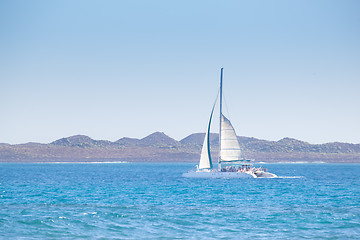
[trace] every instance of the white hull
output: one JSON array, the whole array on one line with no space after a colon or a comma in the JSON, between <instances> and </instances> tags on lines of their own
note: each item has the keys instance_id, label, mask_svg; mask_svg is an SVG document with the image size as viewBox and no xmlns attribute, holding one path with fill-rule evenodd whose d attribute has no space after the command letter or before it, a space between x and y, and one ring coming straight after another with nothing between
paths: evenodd
<instances>
[{"instance_id":1,"label":"white hull","mask_svg":"<svg viewBox=\"0 0 360 240\"><path fill-rule=\"evenodd\" d=\"M183 177L192 178L256 178L256 175L252 174L254 173L246 172L204 172L198 171L200 172L189 172L185 173L182 175Z\"/></svg>"}]
</instances>

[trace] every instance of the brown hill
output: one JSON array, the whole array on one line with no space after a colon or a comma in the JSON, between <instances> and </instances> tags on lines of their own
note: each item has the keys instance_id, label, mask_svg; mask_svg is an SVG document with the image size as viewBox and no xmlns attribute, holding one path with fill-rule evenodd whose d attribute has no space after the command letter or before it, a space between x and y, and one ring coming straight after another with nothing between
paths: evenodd
<instances>
[{"instance_id":1,"label":"brown hill","mask_svg":"<svg viewBox=\"0 0 360 240\"><path fill-rule=\"evenodd\" d=\"M95 140L87 136L81 135L77 135L57 140L49 144L31 143L13 145L4 143L0 144L0 162L28 162L51 161L164 161L198 161L205 133L196 133L188 136L180 141L174 139L161 132L156 132L141 139L131 138L122 138L114 142L103 140ZM360 162L360 144L340 143L312 144L291 138L285 138L278 141L270 141L246 137L238 137L242 149L245 157L254 158L259 161L271 162L296 161L305 161L344 162ZM211 149L215 157L217 155L218 141L218 134L210 134Z\"/></svg>"}]
</instances>

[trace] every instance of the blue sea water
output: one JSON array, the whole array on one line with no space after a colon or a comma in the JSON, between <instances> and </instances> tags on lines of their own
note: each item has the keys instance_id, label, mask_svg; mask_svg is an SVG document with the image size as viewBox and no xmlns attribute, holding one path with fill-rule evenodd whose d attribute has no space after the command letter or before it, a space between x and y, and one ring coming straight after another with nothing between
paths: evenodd
<instances>
[{"instance_id":1,"label":"blue sea water","mask_svg":"<svg viewBox=\"0 0 360 240\"><path fill-rule=\"evenodd\" d=\"M192 168L194 164L182 163L131 163L67 164L5 164L0 164L0 239L184 239L345 239L360 239L360 164L270 164L264 165L272 172L285 177L273 179L195 179L183 178L181 174Z\"/></svg>"}]
</instances>

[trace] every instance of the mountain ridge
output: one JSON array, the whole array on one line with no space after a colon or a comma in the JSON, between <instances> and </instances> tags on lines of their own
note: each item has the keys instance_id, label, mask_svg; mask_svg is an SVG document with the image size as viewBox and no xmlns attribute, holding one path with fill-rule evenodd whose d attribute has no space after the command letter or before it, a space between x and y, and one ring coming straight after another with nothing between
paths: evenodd
<instances>
[{"instance_id":1,"label":"mountain ridge","mask_svg":"<svg viewBox=\"0 0 360 240\"><path fill-rule=\"evenodd\" d=\"M116 141L100 140L96 140L84 135L75 135L59 139L47 144L37 143L32 142L20 144L14 144L0 143L0 162L62 161L70 160L75 162L81 159L87 161L170 161L198 161L204 139L205 133L194 133L178 141L170 137L163 132L155 132L141 139L124 137ZM237 136L244 155L247 157L255 158L261 161L277 162L282 161L300 161L306 159L310 161L341 162L360 162L360 144L335 142L320 144L311 144L307 142L287 137L274 141L259 139L253 137ZM217 154L218 142L219 135L211 132L210 136L211 150L213 154Z\"/></svg>"}]
</instances>

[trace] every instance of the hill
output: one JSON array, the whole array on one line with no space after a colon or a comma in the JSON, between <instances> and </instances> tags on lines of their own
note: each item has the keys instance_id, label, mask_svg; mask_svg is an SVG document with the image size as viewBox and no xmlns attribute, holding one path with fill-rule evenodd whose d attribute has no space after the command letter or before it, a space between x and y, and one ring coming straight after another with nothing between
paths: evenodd
<instances>
[{"instance_id":1,"label":"hill","mask_svg":"<svg viewBox=\"0 0 360 240\"><path fill-rule=\"evenodd\" d=\"M112 142L103 140L94 140L87 136L83 135L77 135L69 137L65 138L62 138L51 143L49 144L57 146L78 147L84 148L89 147L105 147L113 144Z\"/></svg>"},{"instance_id":2,"label":"hill","mask_svg":"<svg viewBox=\"0 0 360 240\"><path fill-rule=\"evenodd\" d=\"M179 161L184 162L189 161L194 162L198 161L204 139L205 133L195 133L190 135L179 141L172 138L161 132L155 132L141 139L131 138L124 137L114 142L103 140L96 140L84 135L77 135L59 139L48 144L33 143L17 144L13 145L5 143L0 143L0 162L53 162L70 161L74 162L83 161ZM265 162L292 162L296 161L323 162L360 162L360 144L342 143L337 142L321 144L312 144L292 138L284 138L278 141L271 141L241 136L238 138L245 157L254 159ZM219 135L212 133L210 136L212 153L217 156Z\"/></svg>"},{"instance_id":3,"label":"hill","mask_svg":"<svg viewBox=\"0 0 360 240\"><path fill-rule=\"evenodd\" d=\"M164 132L155 132L140 140L138 144L138 146L148 146L167 147L177 147L181 145L179 142L163 133Z\"/></svg>"}]
</instances>

